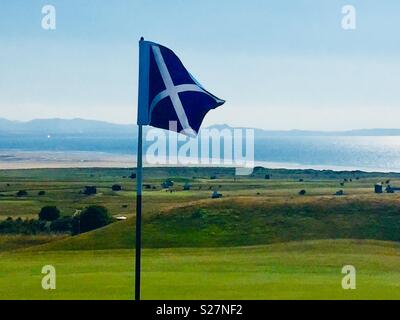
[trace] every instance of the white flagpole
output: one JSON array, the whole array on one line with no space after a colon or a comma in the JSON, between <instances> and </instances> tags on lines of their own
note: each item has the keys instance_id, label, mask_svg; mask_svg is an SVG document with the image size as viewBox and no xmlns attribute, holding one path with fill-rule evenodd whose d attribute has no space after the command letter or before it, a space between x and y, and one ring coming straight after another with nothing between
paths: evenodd
<instances>
[{"instance_id":1,"label":"white flagpole","mask_svg":"<svg viewBox=\"0 0 400 320\"><path fill-rule=\"evenodd\" d=\"M142 125L138 125L138 138L137 161L137 174L136 178L137 183L136 204L136 243L135 274L135 300L138 301L140 300L140 296L141 290L140 291L141 269L141 233L142 211L142 157Z\"/></svg>"}]
</instances>

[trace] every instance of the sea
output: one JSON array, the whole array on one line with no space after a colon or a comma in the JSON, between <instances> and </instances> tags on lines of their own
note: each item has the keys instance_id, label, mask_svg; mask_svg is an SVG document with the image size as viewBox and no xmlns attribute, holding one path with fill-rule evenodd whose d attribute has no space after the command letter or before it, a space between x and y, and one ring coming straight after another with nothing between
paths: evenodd
<instances>
[{"instance_id":1,"label":"sea","mask_svg":"<svg viewBox=\"0 0 400 320\"><path fill-rule=\"evenodd\" d=\"M400 136L273 136L256 138L254 146L254 158L255 164L273 168L323 169L342 170L354 170L386 172L400 172ZM136 151L136 139L129 136L61 136L13 136L2 135L0 139L0 162L16 161L15 154L26 152L33 154L39 154L44 152L48 154L85 154L85 161L92 154L95 159L102 155L106 155L108 160L113 157L135 155Z\"/></svg>"}]
</instances>

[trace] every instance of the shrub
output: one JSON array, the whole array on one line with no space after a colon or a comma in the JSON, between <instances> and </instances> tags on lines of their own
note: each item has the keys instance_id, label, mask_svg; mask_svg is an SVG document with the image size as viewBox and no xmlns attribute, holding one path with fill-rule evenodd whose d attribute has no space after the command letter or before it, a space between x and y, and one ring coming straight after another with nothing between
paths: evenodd
<instances>
[{"instance_id":1,"label":"shrub","mask_svg":"<svg viewBox=\"0 0 400 320\"><path fill-rule=\"evenodd\" d=\"M44 191L39 191L38 194L38 196L43 196L47 193Z\"/></svg>"},{"instance_id":2,"label":"shrub","mask_svg":"<svg viewBox=\"0 0 400 320\"><path fill-rule=\"evenodd\" d=\"M16 197L23 197L28 195L28 194L26 190L21 190L19 191L18 191L16 195L18 196Z\"/></svg>"},{"instance_id":3,"label":"shrub","mask_svg":"<svg viewBox=\"0 0 400 320\"><path fill-rule=\"evenodd\" d=\"M112 222L112 218L108 212L107 208L100 206L88 206L79 216L79 232L85 232L93 230L104 226Z\"/></svg>"},{"instance_id":4,"label":"shrub","mask_svg":"<svg viewBox=\"0 0 400 320\"><path fill-rule=\"evenodd\" d=\"M112 190L115 191L121 191L122 189L121 185L115 184L112 186Z\"/></svg>"},{"instance_id":5,"label":"shrub","mask_svg":"<svg viewBox=\"0 0 400 320\"><path fill-rule=\"evenodd\" d=\"M173 187L174 185L174 181L170 180L172 179L168 179L164 181L161 185L161 187L165 189L168 188Z\"/></svg>"},{"instance_id":6,"label":"shrub","mask_svg":"<svg viewBox=\"0 0 400 320\"><path fill-rule=\"evenodd\" d=\"M43 233L49 231L46 225L47 224L45 221L41 221L32 219L27 219L23 220L20 218L14 220L10 218L4 221L0 221L0 234L24 234L29 235Z\"/></svg>"},{"instance_id":7,"label":"shrub","mask_svg":"<svg viewBox=\"0 0 400 320\"><path fill-rule=\"evenodd\" d=\"M97 193L97 187L95 186L85 186L85 188L83 192L83 194L88 195L93 195Z\"/></svg>"},{"instance_id":8,"label":"shrub","mask_svg":"<svg viewBox=\"0 0 400 320\"><path fill-rule=\"evenodd\" d=\"M42 208L39 214L39 220L49 221L53 221L58 219L60 216L60 212L57 207L53 206L46 206Z\"/></svg>"},{"instance_id":9,"label":"shrub","mask_svg":"<svg viewBox=\"0 0 400 320\"><path fill-rule=\"evenodd\" d=\"M72 235L76 235L80 233L80 216L78 215L74 215L71 220L71 229Z\"/></svg>"},{"instance_id":10,"label":"shrub","mask_svg":"<svg viewBox=\"0 0 400 320\"><path fill-rule=\"evenodd\" d=\"M72 229L72 218L68 217L65 217L52 221L50 225L50 230L53 232L70 232Z\"/></svg>"}]
</instances>

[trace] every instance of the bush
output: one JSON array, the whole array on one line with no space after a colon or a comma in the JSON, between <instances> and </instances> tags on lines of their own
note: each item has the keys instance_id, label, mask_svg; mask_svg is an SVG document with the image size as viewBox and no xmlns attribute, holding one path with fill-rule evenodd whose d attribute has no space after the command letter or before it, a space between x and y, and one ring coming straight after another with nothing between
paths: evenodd
<instances>
[{"instance_id":1,"label":"bush","mask_svg":"<svg viewBox=\"0 0 400 320\"><path fill-rule=\"evenodd\" d=\"M161 185L163 189L169 188L174 186L174 181L173 181L170 179L166 179Z\"/></svg>"},{"instance_id":2,"label":"bush","mask_svg":"<svg viewBox=\"0 0 400 320\"><path fill-rule=\"evenodd\" d=\"M31 235L43 233L47 233L48 229L45 221L41 221L32 219L27 219L23 220L20 218L13 220L12 218L8 218L8 219L4 221L0 221L0 234L20 234Z\"/></svg>"},{"instance_id":3,"label":"bush","mask_svg":"<svg viewBox=\"0 0 400 320\"><path fill-rule=\"evenodd\" d=\"M93 195L97 193L97 187L95 186L85 186L85 191L84 189L83 194L88 195Z\"/></svg>"},{"instance_id":4,"label":"bush","mask_svg":"<svg viewBox=\"0 0 400 320\"><path fill-rule=\"evenodd\" d=\"M50 230L53 232L70 232L72 229L72 218L68 217L64 217L53 221L50 225Z\"/></svg>"},{"instance_id":5,"label":"bush","mask_svg":"<svg viewBox=\"0 0 400 320\"><path fill-rule=\"evenodd\" d=\"M122 189L121 185L115 184L112 186L112 190L115 191L121 191Z\"/></svg>"},{"instance_id":6,"label":"bush","mask_svg":"<svg viewBox=\"0 0 400 320\"><path fill-rule=\"evenodd\" d=\"M42 208L39 214L39 220L49 221L53 221L58 219L60 216L60 211L54 206L47 206Z\"/></svg>"},{"instance_id":7,"label":"bush","mask_svg":"<svg viewBox=\"0 0 400 320\"><path fill-rule=\"evenodd\" d=\"M44 191L39 191L38 194L38 196L43 196L47 193Z\"/></svg>"},{"instance_id":8,"label":"bush","mask_svg":"<svg viewBox=\"0 0 400 320\"><path fill-rule=\"evenodd\" d=\"M78 215L74 215L71 220L71 229L72 235L76 235L80 233L80 216Z\"/></svg>"},{"instance_id":9,"label":"bush","mask_svg":"<svg viewBox=\"0 0 400 320\"><path fill-rule=\"evenodd\" d=\"M26 190L21 190L19 191L18 191L16 195L18 196L16 197L23 197L28 195L28 194Z\"/></svg>"},{"instance_id":10,"label":"bush","mask_svg":"<svg viewBox=\"0 0 400 320\"><path fill-rule=\"evenodd\" d=\"M107 208L100 206L88 206L79 216L79 233L90 231L104 226L112 222L112 218L108 212Z\"/></svg>"}]
</instances>

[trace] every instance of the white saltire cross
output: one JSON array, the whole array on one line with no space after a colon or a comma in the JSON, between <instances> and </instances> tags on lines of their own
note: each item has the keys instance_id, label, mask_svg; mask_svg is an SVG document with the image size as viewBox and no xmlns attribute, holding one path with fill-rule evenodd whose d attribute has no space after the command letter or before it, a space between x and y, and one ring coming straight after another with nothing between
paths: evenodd
<instances>
[{"instance_id":1,"label":"white saltire cross","mask_svg":"<svg viewBox=\"0 0 400 320\"><path fill-rule=\"evenodd\" d=\"M196 133L190 126L188 119L180 99L178 93L183 92L191 91L196 92L201 92L206 94L210 96L214 99L216 99L198 85L196 84L184 84L175 86L169 72L159 47L153 44L152 49L153 53L162 78L165 85L166 89L161 92L155 96L151 103L149 113L149 120L151 121L152 112L158 102L165 98L169 96L171 99L174 108L181 125L183 129L181 133L190 136L195 137Z\"/></svg>"}]
</instances>

